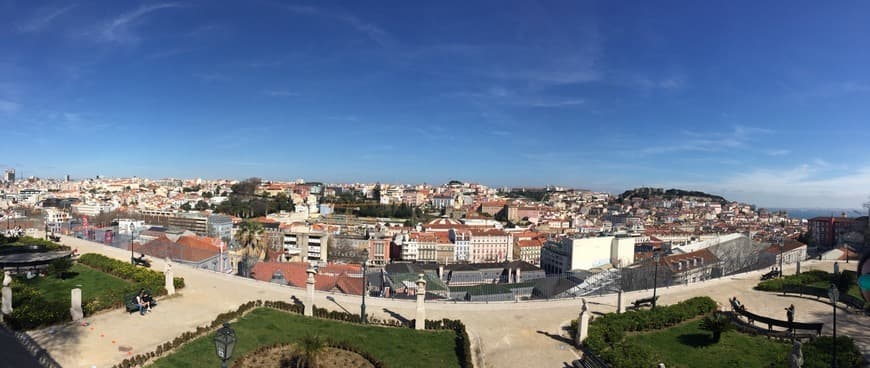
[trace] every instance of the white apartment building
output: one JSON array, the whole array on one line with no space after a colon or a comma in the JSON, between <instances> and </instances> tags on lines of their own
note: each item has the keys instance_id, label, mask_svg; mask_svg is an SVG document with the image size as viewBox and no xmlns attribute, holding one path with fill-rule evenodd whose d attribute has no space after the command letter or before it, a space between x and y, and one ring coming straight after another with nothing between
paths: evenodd
<instances>
[{"instance_id":1,"label":"white apartment building","mask_svg":"<svg viewBox=\"0 0 870 368\"><path fill-rule=\"evenodd\" d=\"M118 207L112 204L90 203L92 204L74 204L71 206L73 211L74 212L80 215L90 216L94 216L98 215L102 213L110 212L116 210Z\"/></svg>"},{"instance_id":2,"label":"white apartment building","mask_svg":"<svg viewBox=\"0 0 870 368\"><path fill-rule=\"evenodd\" d=\"M470 249L471 248L470 241L470 234L465 232L455 230L454 228L449 231L449 237L450 241L454 244L454 262L467 262L471 260Z\"/></svg>"},{"instance_id":3,"label":"white apartment building","mask_svg":"<svg viewBox=\"0 0 870 368\"><path fill-rule=\"evenodd\" d=\"M605 266L623 267L634 263L634 238L624 237L605 236L603 237L581 238L565 238L560 242L547 242L541 250L541 266L549 273L563 273L573 270L585 270Z\"/></svg>"}]
</instances>

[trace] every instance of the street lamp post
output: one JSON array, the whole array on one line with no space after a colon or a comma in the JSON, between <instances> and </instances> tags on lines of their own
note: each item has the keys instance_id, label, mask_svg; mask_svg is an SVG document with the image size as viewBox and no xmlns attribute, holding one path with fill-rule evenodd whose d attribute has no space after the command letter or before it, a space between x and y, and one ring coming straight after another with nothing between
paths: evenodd
<instances>
[{"instance_id":1,"label":"street lamp post","mask_svg":"<svg viewBox=\"0 0 870 368\"><path fill-rule=\"evenodd\" d=\"M654 283L653 297L652 302L652 309L655 309L656 305L657 280L657 275L659 263L660 263L661 255L659 252L654 252L653 257L653 258L655 262Z\"/></svg>"},{"instance_id":2,"label":"street lamp post","mask_svg":"<svg viewBox=\"0 0 870 368\"><path fill-rule=\"evenodd\" d=\"M839 296L839 291L836 286L833 282L829 287L828 291L828 295L831 301L833 309L833 329L832 360L832 367L837 368L837 353L836 349L837 343L837 327L836 323L837 319L836 306Z\"/></svg>"},{"instance_id":3,"label":"street lamp post","mask_svg":"<svg viewBox=\"0 0 870 368\"><path fill-rule=\"evenodd\" d=\"M130 231L131 235L130 249L131 251L131 263L135 265L135 263L134 259L135 259L133 246L134 242L134 224L131 222L129 226Z\"/></svg>"},{"instance_id":4,"label":"street lamp post","mask_svg":"<svg viewBox=\"0 0 870 368\"><path fill-rule=\"evenodd\" d=\"M365 299L367 291L366 274L367 265L369 257L369 253L368 249L363 249L362 254L363 259L362 266L362 293L361 316L361 322L365 325L367 322Z\"/></svg>"},{"instance_id":5,"label":"street lamp post","mask_svg":"<svg viewBox=\"0 0 870 368\"><path fill-rule=\"evenodd\" d=\"M213 340L215 345L215 349L216 354L221 361L221 367L226 368L227 364L226 363L232 356L237 339L234 331L226 321L221 328L217 332Z\"/></svg>"}]
</instances>

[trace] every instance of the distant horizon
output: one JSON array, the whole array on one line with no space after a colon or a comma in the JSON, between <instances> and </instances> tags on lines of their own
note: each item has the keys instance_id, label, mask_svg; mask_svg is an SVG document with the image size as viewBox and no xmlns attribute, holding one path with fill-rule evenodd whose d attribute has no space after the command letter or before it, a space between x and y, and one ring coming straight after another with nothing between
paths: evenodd
<instances>
[{"instance_id":1,"label":"distant horizon","mask_svg":"<svg viewBox=\"0 0 870 368\"><path fill-rule=\"evenodd\" d=\"M560 187L575 190L586 190L596 192L604 192L616 196L626 191L641 188L679 189L684 190L699 191L707 194L720 196L729 201L749 204L759 208L771 210L805 210L817 212L825 210L831 210L868 211L860 205L856 207L842 206L799 207L791 206L773 206L763 205L758 203L734 198L718 193L696 188L684 188L669 186L638 186L617 190L597 189L580 186L575 186L560 184L526 185L493 185L480 181L471 181L454 178L445 180L441 182L412 182L362 181L342 181L310 180L303 177L299 177L288 179L278 179L255 175L241 178L225 177L210 177L198 176L194 177L164 176L153 177L136 175L132 176L106 176L99 174L94 176L80 177L69 176L72 181L95 179L99 175L103 179L128 179L137 178L151 180L162 180L171 179L187 181L200 179L208 181L229 180L241 181L251 178L257 178L265 181L286 182L293 182L301 179L308 183L314 182L328 184L374 184L378 183L392 185L424 185L438 186L445 185L454 179L463 183L483 185L495 189L509 188L513 189L520 188L530 188L539 189L547 187ZM59 177L30 175L36 178L63 181L66 175ZM16 182L27 179L16 177ZM16 170L16 175L20 172Z\"/></svg>"}]
</instances>

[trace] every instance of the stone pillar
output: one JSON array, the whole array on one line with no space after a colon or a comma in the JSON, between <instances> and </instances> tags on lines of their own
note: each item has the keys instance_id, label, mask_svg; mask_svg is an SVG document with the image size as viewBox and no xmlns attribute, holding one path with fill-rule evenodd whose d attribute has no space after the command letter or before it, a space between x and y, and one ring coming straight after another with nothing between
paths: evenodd
<instances>
[{"instance_id":1,"label":"stone pillar","mask_svg":"<svg viewBox=\"0 0 870 368\"><path fill-rule=\"evenodd\" d=\"M415 281L417 287L416 294L416 298L417 302L416 309L415 330L425 330L425 307L424 303L425 299L426 287L427 282L424 278L422 273L418 275L418 280Z\"/></svg>"},{"instance_id":2,"label":"stone pillar","mask_svg":"<svg viewBox=\"0 0 870 368\"><path fill-rule=\"evenodd\" d=\"M4 272L4 278L2 284L2 290L0 290L0 322L4 321L3 320L3 316L13 313L12 302L12 290L9 286L12 280L9 271Z\"/></svg>"},{"instance_id":3,"label":"stone pillar","mask_svg":"<svg viewBox=\"0 0 870 368\"><path fill-rule=\"evenodd\" d=\"M167 295L170 296L175 294L174 279L174 273L172 269L172 265L171 260L167 257L166 264L164 273L165 279L165 288L167 291Z\"/></svg>"},{"instance_id":4,"label":"stone pillar","mask_svg":"<svg viewBox=\"0 0 870 368\"><path fill-rule=\"evenodd\" d=\"M521 283L521 272L520 268L517 268L516 271L516 283Z\"/></svg>"},{"instance_id":5,"label":"stone pillar","mask_svg":"<svg viewBox=\"0 0 870 368\"><path fill-rule=\"evenodd\" d=\"M618 299L617 300L617 314L621 314L621 313L625 312L625 306L623 302L623 290L620 288L617 295Z\"/></svg>"},{"instance_id":6,"label":"stone pillar","mask_svg":"<svg viewBox=\"0 0 870 368\"><path fill-rule=\"evenodd\" d=\"M79 288L75 288L71 290L71 303L70 312L73 321L78 321L84 318L81 302L82 301L81 294L82 290Z\"/></svg>"},{"instance_id":7,"label":"stone pillar","mask_svg":"<svg viewBox=\"0 0 870 368\"><path fill-rule=\"evenodd\" d=\"M588 329L590 314L587 310L581 310L578 319L577 333L575 341L576 347L580 348L588 335Z\"/></svg>"},{"instance_id":8,"label":"stone pillar","mask_svg":"<svg viewBox=\"0 0 870 368\"><path fill-rule=\"evenodd\" d=\"M316 269L312 267L309 267L306 272L307 272L306 289L306 295L307 297L304 306L304 316L313 316L314 299L315 279Z\"/></svg>"},{"instance_id":9,"label":"stone pillar","mask_svg":"<svg viewBox=\"0 0 870 368\"><path fill-rule=\"evenodd\" d=\"M801 271L800 269L801 263L801 262L798 260L796 263L796 273L794 274L799 275Z\"/></svg>"}]
</instances>

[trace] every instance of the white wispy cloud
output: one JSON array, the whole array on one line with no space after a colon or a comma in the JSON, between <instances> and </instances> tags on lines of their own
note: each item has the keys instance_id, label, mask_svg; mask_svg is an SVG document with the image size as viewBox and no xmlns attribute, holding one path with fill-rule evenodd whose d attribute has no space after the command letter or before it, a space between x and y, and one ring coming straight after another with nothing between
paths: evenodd
<instances>
[{"instance_id":1,"label":"white wispy cloud","mask_svg":"<svg viewBox=\"0 0 870 368\"><path fill-rule=\"evenodd\" d=\"M563 107L581 105L585 103L585 99L553 99L551 100L546 100L530 101L529 105L535 107Z\"/></svg>"},{"instance_id":2,"label":"white wispy cloud","mask_svg":"<svg viewBox=\"0 0 870 368\"><path fill-rule=\"evenodd\" d=\"M38 32L44 29L53 21L60 16L77 6L75 3L64 7L54 8L43 8L39 10L30 18L22 21L17 24L17 28L19 32L26 33Z\"/></svg>"},{"instance_id":3,"label":"white wispy cloud","mask_svg":"<svg viewBox=\"0 0 870 368\"><path fill-rule=\"evenodd\" d=\"M870 187L870 167L866 166L857 170L833 171L821 161L813 160L812 162L790 167L774 169L755 169L748 172L731 175L718 182L712 183L705 183L699 186L740 197L742 199L768 206L777 207L859 207L866 198Z\"/></svg>"},{"instance_id":4,"label":"white wispy cloud","mask_svg":"<svg viewBox=\"0 0 870 368\"><path fill-rule=\"evenodd\" d=\"M229 76L219 73L196 73L192 75L204 82L226 82L232 80Z\"/></svg>"},{"instance_id":5,"label":"white wispy cloud","mask_svg":"<svg viewBox=\"0 0 870 368\"><path fill-rule=\"evenodd\" d=\"M464 99L470 99L482 103L509 105L529 107L548 108L561 108L582 105L586 103L585 99L572 97L548 96L531 92L520 92L499 86L494 86L478 91L468 91L456 92L445 94L446 97Z\"/></svg>"},{"instance_id":6,"label":"white wispy cloud","mask_svg":"<svg viewBox=\"0 0 870 368\"><path fill-rule=\"evenodd\" d=\"M283 8L289 11L300 15L315 16L333 20L341 22L353 28L382 47L390 47L396 44L395 38L389 33L377 25L373 23L365 21L354 15L339 11L310 6L288 5L284 5Z\"/></svg>"},{"instance_id":7,"label":"white wispy cloud","mask_svg":"<svg viewBox=\"0 0 870 368\"><path fill-rule=\"evenodd\" d=\"M17 112L20 108L20 104L12 101L1 99L0 100L0 113L5 113L9 114Z\"/></svg>"},{"instance_id":8,"label":"white wispy cloud","mask_svg":"<svg viewBox=\"0 0 870 368\"><path fill-rule=\"evenodd\" d=\"M657 154L684 151L707 152L715 152L730 149L745 148L749 146L749 143L759 140L761 136L772 134L772 130L762 128L739 126L735 126L731 132L702 132L682 131L683 137L668 143L644 148L641 152L648 154Z\"/></svg>"},{"instance_id":9,"label":"white wispy cloud","mask_svg":"<svg viewBox=\"0 0 870 368\"><path fill-rule=\"evenodd\" d=\"M264 90L263 93L269 96L276 97L295 97L300 95L297 93L285 90Z\"/></svg>"},{"instance_id":10,"label":"white wispy cloud","mask_svg":"<svg viewBox=\"0 0 870 368\"><path fill-rule=\"evenodd\" d=\"M147 15L162 9L175 8L184 6L180 3L162 3L160 4L151 4L142 6L135 10L122 14L103 24L97 30L97 36L99 40L104 42L124 44L134 43L138 41L139 37L131 30L143 22Z\"/></svg>"},{"instance_id":11,"label":"white wispy cloud","mask_svg":"<svg viewBox=\"0 0 870 368\"><path fill-rule=\"evenodd\" d=\"M791 153L791 151L786 149L772 149L774 150L770 150L766 151L767 154L771 156L783 156L787 155Z\"/></svg>"}]
</instances>

